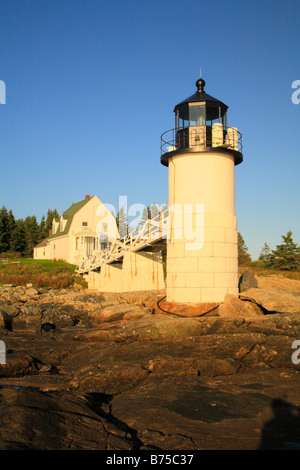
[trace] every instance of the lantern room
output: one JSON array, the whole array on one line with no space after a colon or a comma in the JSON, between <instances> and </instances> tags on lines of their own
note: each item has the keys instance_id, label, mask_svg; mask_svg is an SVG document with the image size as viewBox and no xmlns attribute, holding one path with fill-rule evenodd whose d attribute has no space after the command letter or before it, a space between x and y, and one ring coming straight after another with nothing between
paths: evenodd
<instances>
[{"instance_id":1,"label":"lantern room","mask_svg":"<svg viewBox=\"0 0 300 470\"><path fill-rule=\"evenodd\" d=\"M209 95L204 91L205 83L204 79L200 78L196 83L197 90L195 94L176 105L174 109L175 117L175 128L164 133L161 137L161 163L168 167L168 161L171 155L184 149L185 152L216 150L219 148L226 149L234 154L236 165L242 162L242 136L235 127L228 127L227 118L227 114L228 106L215 98Z\"/></svg>"},{"instance_id":2,"label":"lantern room","mask_svg":"<svg viewBox=\"0 0 300 470\"><path fill-rule=\"evenodd\" d=\"M175 106L174 113L175 111L175 128L178 130L188 127L208 125L208 126L212 127L213 123L222 123L223 128L227 130L227 112L228 106L212 97L208 95L204 92L205 82L201 77L196 83L197 89L196 93L182 102Z\"/></svg>"}]
</instances>

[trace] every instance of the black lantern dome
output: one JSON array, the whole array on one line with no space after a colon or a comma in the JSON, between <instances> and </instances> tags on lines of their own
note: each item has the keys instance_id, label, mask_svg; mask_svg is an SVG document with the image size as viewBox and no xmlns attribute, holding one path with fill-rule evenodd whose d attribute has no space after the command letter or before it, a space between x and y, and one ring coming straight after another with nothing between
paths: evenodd
<instances>
[{"instance_id":1,"label":"black lantern dome","mask_svg":"<svg viewBox=\"0 0 300 470\"><path fill-rule=\"evenodd\" d=\"M199 116L201 122L208 122L208 123L217 119L222 119L223 117L227 117L227 112L228 106L223 103L215 98L207 94L204 89L206 83L204 79L201 78L196 81L197 92L193 95L176 105L174 109L176 116L183 121L189 121L189 123L193 123L195 117ZM199 108L194 109L195 106L199 106Z\"/></svg>"},{"instance_id":2,"label":"black lantern dome","mask_svg":"<svg viewBox=\"0 0 300 470\"><path fill-rule=\"evenodd\" d=\"M232 128L228 129L227 122L227 114L228 106L219 100L207 94L204 90L206 84L204 79L200 77L196 82L197 91L191 96L177 104L174 109L175 117L175 129L168 131L162 135L161 148L161 163L168 166L169 157L185 149L186 152L213 151L227 150L234 154L235 160L235 165L241 163L243 159L242 154L241 135L236 128Z\"/></svg>"}]
</instances>

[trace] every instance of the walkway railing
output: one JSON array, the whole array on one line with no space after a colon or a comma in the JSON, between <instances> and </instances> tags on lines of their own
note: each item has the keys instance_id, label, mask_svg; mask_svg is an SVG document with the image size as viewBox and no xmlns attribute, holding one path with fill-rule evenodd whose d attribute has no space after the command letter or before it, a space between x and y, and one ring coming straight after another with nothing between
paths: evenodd
<instances>
[{"instance_id":1,"label":"walkway railing","mask_svg":"<svg viewBox=\"0 0 300 470\"><path fill-rule=\"evenodd\" d=\"M85 273L97 269L103 265L119 261L123 258L125 252L130 251L136 252L142 250L142 249L155 244L162 240L167 238L169 227L169 209L167 209L152 219L148 219L142 226L137 228L129 233L123 238L114 240L110 240L107 248L99 252L94 256L83 259L80 263L76 271L79 273Z\"/></svg>"}]
</instances>

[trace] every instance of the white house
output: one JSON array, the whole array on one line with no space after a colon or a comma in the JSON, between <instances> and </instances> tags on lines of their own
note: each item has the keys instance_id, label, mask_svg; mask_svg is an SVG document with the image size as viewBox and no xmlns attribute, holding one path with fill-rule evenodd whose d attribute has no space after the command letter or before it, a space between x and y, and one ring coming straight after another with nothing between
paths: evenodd
<instances>
[{"instance_id":1,"label":"white house","mask_svg":"<svg viewBox=\"0 0 300 470\"><path fill-rule=\"evenodd\" d=\"M83 258L92 256L107 246L107 238L117 238L118 234L115 218L98 198L97 196L91 196L87 195L83 200L73 204L57 219L53 219L52 228L49 237L34 247L34 259L61 259L73 264L78 265Z\"/></svg>"}]
</instances>

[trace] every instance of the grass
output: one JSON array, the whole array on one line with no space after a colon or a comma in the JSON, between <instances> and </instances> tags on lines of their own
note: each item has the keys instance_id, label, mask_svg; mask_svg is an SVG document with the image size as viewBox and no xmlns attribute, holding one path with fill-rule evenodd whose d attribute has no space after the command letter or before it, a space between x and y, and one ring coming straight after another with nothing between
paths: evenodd
<instances>
[{"instance_id":1,"label":"grass","mask_svg":"<svg viewBox=\"0 0 300 470\"><path fill-rule=\"evenodd\" d=\"M88 287L86 281L75 272L76 266L65 262L61 260L36 260L29 258L15 258L7 260L0 260L0 285L7 284L11 284L14 286L26 286L29 282L36 288L44 287L49 288L72 288L76 283L84 287ZM248 265L250 266L239 266L239 273L240 275L247 270L258 276L272 276L274 275L296 280L300 280L300 271L283 271L267 269L261 267Z\"/></svg>"},{"instance_id":2,"label":"grass","mask_svg":"<svg viewBox=\"0 0 300 470\"><path fill-rule=\"evenodd\" d=\"M61 260L37 260L26 258L20 258L22 259L0 260L0 285L7 284L22 286L26 286L26 284L31 283L34 287L63 288L73 287L75 284L79 284L83 287L87 287L87 283L75 272L76 266L65 262Z\"/></svg>"},{"instance_id":3,"label":"grass","mask_svg":"<svg viewBox=\"0 0 300 470\"><path fill-rule=\"evenodd\" d=\"M298 270L294 271L278 270L268 269L260 267L254 266L248 265L250 266L239 266L239 275L243 274L246 270L250 271L253 274L257 276L275 276L273 275L284 277L290 279L296 280L300 280L300 271Z\"/></svg>"}]
</instances>

